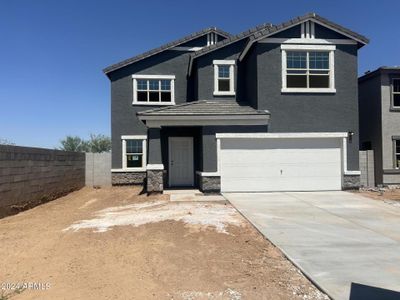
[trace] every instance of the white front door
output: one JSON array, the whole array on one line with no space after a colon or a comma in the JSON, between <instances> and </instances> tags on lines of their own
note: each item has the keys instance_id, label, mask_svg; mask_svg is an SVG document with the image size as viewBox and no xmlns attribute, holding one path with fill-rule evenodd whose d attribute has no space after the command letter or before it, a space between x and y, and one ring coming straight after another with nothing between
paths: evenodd
<instances>
[{"instance_id":1,"label":"white front door","mask_svg":"<svg viewBox=\"0 0 400 300\"><path fill-rule=\"evenodd\" d=\"M193 145L193 137L169 137L169 186L194 186L194 176Z\"/></svg>"}]
</instances>

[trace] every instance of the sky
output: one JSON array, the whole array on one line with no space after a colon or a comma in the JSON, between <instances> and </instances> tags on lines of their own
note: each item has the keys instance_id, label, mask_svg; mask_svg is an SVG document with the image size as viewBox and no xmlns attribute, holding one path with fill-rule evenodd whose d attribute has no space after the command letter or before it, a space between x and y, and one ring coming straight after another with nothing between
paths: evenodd
<instances>
[{"instance_id":1,"label":"sky","mask_svg":"<svg viewBox=\"0 0 400 300\"><path fill-rule=\"evenodd\" d=\"M19 145L52 148L59 146L59 141L67 135L75 135L87 139L90 133L110 135L110 82L101 70L107 66L207 27L214 26L234 34L263 23L280 23L309 12L314 12L330 20L368 37L371 43L359 50L359 75L383 65L400 65L400 40L398 36L400 0L333 0L313 0L247 1L221 0L184 1L62 0L12 0L0 0L0 137Z\"/></svg>"}]
</instances>

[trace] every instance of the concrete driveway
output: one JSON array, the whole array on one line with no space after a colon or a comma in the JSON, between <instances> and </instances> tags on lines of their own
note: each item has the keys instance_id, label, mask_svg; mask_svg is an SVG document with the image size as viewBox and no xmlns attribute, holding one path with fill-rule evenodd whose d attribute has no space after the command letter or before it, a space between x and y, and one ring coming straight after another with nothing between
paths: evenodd
<instances>
[{"instance_id":1,"label":"concrete driveway","mask_svg":"<svg viewBox=\"0 0 400 300\"><path fill-rule=\"evenodd\" d=\"M237 209L271 241L283 251L292 261L296 265L322 289L334 299L348 299L351 293L352 299L356 299L355 291L361 292L359 288L351 290L351 283L361 284L367 294L371 294L368 287L377 287L396 291L400 291L400 208L355 194L346 192L292 192L290 193L233 193L224 195Z\"/></svg>"}]
</instances>

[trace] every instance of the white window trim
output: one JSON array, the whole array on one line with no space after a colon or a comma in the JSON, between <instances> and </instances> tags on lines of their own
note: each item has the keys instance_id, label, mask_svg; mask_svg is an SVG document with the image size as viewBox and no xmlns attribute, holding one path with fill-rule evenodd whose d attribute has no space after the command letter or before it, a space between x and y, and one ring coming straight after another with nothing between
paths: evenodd
<instances>
[{"instance_id":1,"label":"white window trim","mask_svg":"<svg viewBox=\"0 0 400 300\"><path fill-rule=\"evenodd\" d=\"M300 45L284 44L281 45L282 57L282 87L281 92L284 93L336 93L335 82L335 73L334 56L334 52L336 49L336 45ZM329 65L330 73L329 80L329 88L287 88L287 50L302 51L325 51L329 52Z\"/></svg>"},{"instance_id":2,"label":"white window trim","mask_svg":"<svg viewBox=\"0 0 400 300\"><path fill-rule=\"evenodd\" d=\"M128 171L126 172L133 171L146 171L147 157L147 136L145 135L123 135L121 136L122 144L122 167L121 171ZM142 140L142 149L143 153L142 162L142 167L136 168L128 168L127 166L126 153L126 140L136 140L134 139Z\"/></svg>"},{"instance_id":3,"label":"white window trim","mask_svg":"<svg viewBox=\"0 0 400 300\"><path fill-rule=\"evenodd\" d=\"M400 78L398 77L394 78L391 78L391 107L395 109L399 109L400 107L400 106L395 106L394 103L394 95L396 94L400 94L400 92L394 92L394 82L395 80L399 80L400 82Z\"/></svg>"},{"instance_id":4,"label":"white window trim","mask_svg":"<svg viewBox=\"0 0 400 300\"><path fill-rule=\"evenodd\" d=\"M400 169L399 165L398 167L397 164L397 154L398 154L396 150L397 149L396 144L398 142L400 142L400 139L398 138L393 138L392 136L393 146L392 144L393 154L393 165L394 169L398 170L399 169Z\"/></svg>"},{"instance_id":5,"label":"white window trim","mask_svg":"<svg viewBox=\"0 0 400 300\"><path fill-rule=\"evenodd\" d=\"M150 75L134 74L136 75L132 75L133 83L133 100L132 104L135 105L143 105L160 106L171 105L175 105L175 75ZM171 101L169 102L141 102L137 101L137 79L159 79L161 80L166 79L170 79L171 81Z\"/></svg>"},{"instance_id":6,"label":"white window trim","mask_svg":"<svg viewBox=\"0 0 400 300\"><path fill-rule=\"evenodd\" d=\"M213 60L214 70L214 90L213 95L218 96L233 96L237 93L235 93L234 76L235 60ZM230 91L218 91L218 66L220 66L221 65L229 65L229 75L230 87Z\"/></svg>"}]
</instances>

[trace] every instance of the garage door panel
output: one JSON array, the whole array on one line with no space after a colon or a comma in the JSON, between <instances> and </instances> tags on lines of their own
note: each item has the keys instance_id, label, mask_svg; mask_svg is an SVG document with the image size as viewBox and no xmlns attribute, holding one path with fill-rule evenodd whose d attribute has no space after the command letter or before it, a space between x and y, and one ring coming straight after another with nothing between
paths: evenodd
<instances>
[{"instance_id":1,"label":"garage door panel","mask_svg":"<svg viewBox=\"0 0 400 300\"><path fill-rule=\"evenodd\" d=\"M315 191L317 186L322 186L326 187L326 190L340 190L340 184L332 184L332 180L333 178L329 177L325 178L317 177L315 178L304 178L301 180L297 180L293 182L283 181L276 178L257 178L253 179L245 178L237 178L237 180L232 180L227 183L224 187L223 191L236 192L262 192L269 191L273 192L280 191Z\"/></svg>"},{"instance_id":2,"label":"garage door panel","mask_svg":"<svg viewBox=\"0 0 400 300\"><path fill-rule=\"evenodd\" d=\"M287 140L274 140L246 139L245 144L239 139L229 140L229 144L222 143L220 160L221 174L221 191L243 192L284 191L341 190L341 154L340 143L336 140L313 139L311 143L313 148L305 148L311 141ZM253 149L252 141L256 141ZM235 142L238 148L235 149ZM243 149L244 145L248 149ZM298 148L293 147L297 144Z\"/></svg>"},{"instance_id":3,"label":"garage door panel","mask_svg":"<svg viewBox=\"0 0 400 300\"><path fill-rule=\"evenodd\" d=\"M308 177L336 177L340 176L340 172L341 170L337 168L337 164L333 163L332 164L320 165L312 165L306 164L290 166L271 166L265 165L264 167L260 165L237 167L232 166L230 167L225 167L223 172L221 172L221 176L229 176L229 178L242 178L243 176L251 178L266 177L274 177L278 176L284 178L293 178L305 176ZM313 174L310 174L309 168L313 168ZM231 175L226 175L226 174L234 173ZM238 173L238 169L240 170Z\"/></svg>"},{"instance_id":4,"label":"garage door panel","mask_svg":"<svg viewBox=\"0 0 400 300\"><path fill-rule=\"evenodd\" d=\"M227 155L221 158L227 163L241 162L246 163L255 163L259 164L260 162L271 163L281 160L281 156L285 156L285 163L297 162L300 160L306 159L308 163L321 163L321 157L319 156L324 156L324 161L328 162L332 162L336 163L340 161L340 149L305 149L289 150L285 149L263 150L250 150L252 149L244 150L223 150L223 153ZM229 154L229 159L227 162L226 157Z\"/></svg>"},{"instance_id":5,"label":"garage door panel","mask_svg":"<svg viewBox=\"0 0 400 300\"><path fill-rule=\"evenodd\" d=\"M225 139L222 144L221 147L222 150L226 150L231 149L235 150L239 149L246 150L258 150L272 149L270 150L279 149L315 149L340 148L340 139L330 139L326 138L322 141L319 139L314 138L288 139L266 139L244 138L230 139Z\"/></svg>"}]
</instances>

